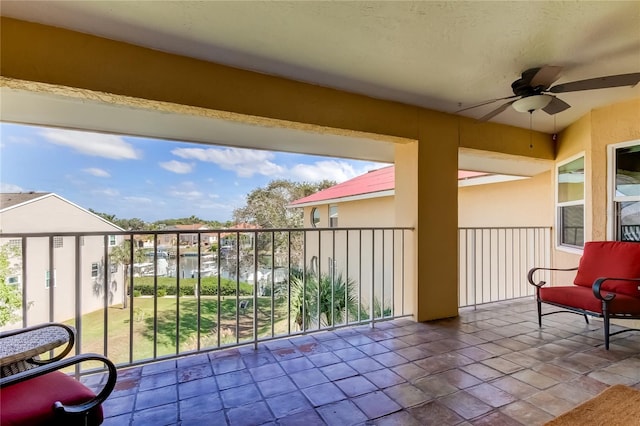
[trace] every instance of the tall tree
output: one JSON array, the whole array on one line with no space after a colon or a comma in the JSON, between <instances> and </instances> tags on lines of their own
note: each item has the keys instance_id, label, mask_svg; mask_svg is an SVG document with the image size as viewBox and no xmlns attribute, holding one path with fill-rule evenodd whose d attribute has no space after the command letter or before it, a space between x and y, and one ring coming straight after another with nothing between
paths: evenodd
<instances>
[{"instance_id":1,"label":"tall tree","mask_svg":"<svg viewBox=\"0 0 640 426\"><path fill-rule=\"evenodd\" d=\"M12 246L8 244L0 245L0 327L14 321L18 318L18 311L22 305L22 295L18 286L9 283L8 278L19 271L19 265L17 261L20 254L18 247Z\"/></svg>"},{"instance_id":2,"label":"tall tree","mask_svg":"<svg viewBox=\"0 0 640 426\"><path fill-rule=\"evenodd\" d=\"M146 259L143 250L134 246L133 251L133 262L131 258L131 240L126 239L119 245L112 248L109 256L111 262L123 265L124 282L123 299L123 309L127 308L127 296L129 284L129 273L133 271L132 263L142 263Z\"/></svg>"},{"instance_id":3,"label":"tall tree","mask_svg":"<svg viewBox=\"0 0 640 426\"><path fill-rule=\"evenodd\" d=\"M233 216L237 224L243 223L255 225L262 229L285 228L303 228L303 213L301 209L288 209L287 205L294 201L334 185L336 183L327 180L317 183L300 183L281 179L271 181L263 188L257 188L248 194L245 206L234 211ZM274 250L275 258L271 260L275 267L288 266L290 260L292 264L301 266L303 237L301 233L276 233L273 237L268 233L259 233L255 242L255 247L248 248L242 248L239 261L241 270L250 270L254 262L253 254L255 249L258 254L262 253L267 254Z\"/></svg>"},{"instance_id":4,"label":"tall tree","mask_svg":"<svg viewBox=\"0 0 640 426\"><path fill-rule=\"evenodd\" d=\"M317 183L311 183L305 182L301 183L280 179L269 182L266 187L256 188L248 194L245 206L234 210L233 216L236 223L248 223L256 225L262 228L299 228L303 226L303 217L301 209L287 209L286 206L292 202L334 185L335 182L327 180Z\"/></svg>"}]
</instances>

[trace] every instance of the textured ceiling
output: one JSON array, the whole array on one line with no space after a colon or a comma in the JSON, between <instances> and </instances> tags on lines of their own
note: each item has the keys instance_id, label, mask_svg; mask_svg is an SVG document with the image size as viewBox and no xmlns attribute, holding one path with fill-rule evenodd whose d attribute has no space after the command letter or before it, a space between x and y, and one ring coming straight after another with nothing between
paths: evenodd
<instances>
[{"instance_id":1,"label":"textured ceiling","mask_svg":"<svg viewBox=\"0 0 640 426\"><path fill-rule=\"evenodd\" d=\"M2 15L81 31L152 48L321 85L450 112L483 101L512 95L510 84L526 69L549 64L565 67L557 83L615 74L640 72L640 1L550 2L519 2L351 1L347 2L327 1L10 1L3 0ZM622 100L640 96L640 86L563 94L559 96L573 107L552 117L539 110L531 117L534 129L550 133L561 130L591 109ZM509 109L492 121L528 128L530 115ZM465 112L469 117L479 117L501 104L497 103Z\"/></svg>"}]
</instances>

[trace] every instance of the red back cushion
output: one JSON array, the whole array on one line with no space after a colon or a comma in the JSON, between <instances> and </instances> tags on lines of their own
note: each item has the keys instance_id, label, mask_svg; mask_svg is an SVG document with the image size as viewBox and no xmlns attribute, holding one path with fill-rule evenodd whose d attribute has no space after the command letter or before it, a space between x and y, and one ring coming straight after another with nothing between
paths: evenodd
<instances>
[{"instance_id":1,"label":"red back cushion","mask_svg":"<svg viewBox=\"0 0 640 426\"><path fill-rule=\"evenodd\" d=\"M626 278L640 278L640 243L611 241L595 241L585 243L583 255L580 261L579 268L574 283L580 286L591 287L596 279L605 277ZM640 282L626 281L607 281L602 285L604 290L628 295L634 297L640 298Z\"/></svg>"}]
</instances>

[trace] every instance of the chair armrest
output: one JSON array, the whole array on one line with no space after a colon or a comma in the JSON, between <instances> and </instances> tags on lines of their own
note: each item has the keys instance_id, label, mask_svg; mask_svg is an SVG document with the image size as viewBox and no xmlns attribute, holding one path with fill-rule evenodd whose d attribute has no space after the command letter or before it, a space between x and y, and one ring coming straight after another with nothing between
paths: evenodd
<instances>
[{"instance_id":1,"label":"chair armrest","mask_svg":"<svg viewBox=\"0 0 640 426\"><path fill-rule=\"evenodd\" d=\"M612 292L608 292L604 297L601 293L601 287L605 281L636 281L640 284L640 278L625 278L607 277L597 278L592 287L593 292L595 297L603 301L609 301L613 300L616 296L616 294Z\"/></svg>"},{"instance_id":2,"label":"chair armrest","mask_svg":"<svg viewBox=\"0 0 640 426\"><path fill-rule=\"evenodd\" d=\"M53 344L44 350L32 352L30 357L21 359L32 364L39 365L43 365L52 362L58 361L64 358L73 348L75 341L75 330L73 327L59 323L43 323L34 326L2 332L0 332L0 344L3 339L48 328L57 328L62 329L67 336L66 344L62 351L57 355L45 360L35 360L35 356L53 349L55 347L62 346L63 342L61 337L59 345ZM33 350L37 346L37 342L33 345ZM41 338L44 336L38 336L34 338ZM30 339L26 339L26 343L30 341ZM51 344L55 341L47 342Z\"/></svg>"},{"instance_id":3,"label":"chair armrest","mask_svg":"<svg viewBox=\"0 0 640 426\"><path fill-rule=\"evenodd\" d=\"M535 272L539 270L556 271L574 271L578 269L578 267L570 268L553 268L537 267L533 267L535 268L530 269L527 276L528 282L536 287L540 288L546 284L545 280L538 283L534 283L533 276Z\"/></svg>"},{"instance_id":4,"label":"chair armrest","mask_svg":"<svg viewBox=\"0 0 640 426\"><path fill-rule=\"evenodd\" d=\"M68 413L83 413L103 403L114 389L117 378L117 371L115 365L108 359L101 355L93 353L88 353L75 356L65 359L48 363L44 365L5 377L0 379L0 389L21 382L71 366L86 361L100 361L108 368L108 377L107 382L96 396L90 400L84 403L76 405L65 405L58 401L55 402L55 409Z\"/></svg>"}]
</instances>

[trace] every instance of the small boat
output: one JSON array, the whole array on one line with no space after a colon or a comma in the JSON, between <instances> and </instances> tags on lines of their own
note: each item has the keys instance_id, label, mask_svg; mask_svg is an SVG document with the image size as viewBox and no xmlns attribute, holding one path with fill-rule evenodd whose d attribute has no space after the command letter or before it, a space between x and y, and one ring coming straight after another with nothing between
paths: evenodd
<instances>
[{"instance_id":1,"label":"small boat","mask_svg":"<svg viewBox=\"0 0 640 426\"><path fill-rule=\"evenodd\" d=\"M168 263L166 259L162 258L157 258L157 271L154 267L154 262L135 263L133 266L133 277L140 277L167 276L168 272Z\"/></svg>"},{"instance_id":2,"label":"small boat","mask_svg":"<svg viewBox=\"0 0 640 426\"><path fill-rule=\"evenodd\" d=\"M205 261L201 263L200 270L192 270L192 278L195 278L197 273L198 273L200 277L206 277L217 276L218 272L217 263L214 261Z\"/></svg>"}]
</instances>

